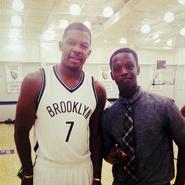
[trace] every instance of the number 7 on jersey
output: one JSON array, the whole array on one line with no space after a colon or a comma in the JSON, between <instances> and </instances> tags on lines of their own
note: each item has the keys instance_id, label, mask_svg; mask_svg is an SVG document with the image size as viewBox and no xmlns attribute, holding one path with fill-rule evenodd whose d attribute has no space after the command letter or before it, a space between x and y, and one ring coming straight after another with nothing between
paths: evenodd
<instances>
[{"instance_id":1,"label":"number 7 on jersey","mask_svg":"<svg viewBox=\"0 0 185 185\"><path fill-rule=\"evenodd\" d=\"M67 121L66 124L70 124L70 126L67 134L66 139L65 141L68 142L69 140L70 135L73 127L74 123L73 121Z\"/></svg>"}]
</instances>

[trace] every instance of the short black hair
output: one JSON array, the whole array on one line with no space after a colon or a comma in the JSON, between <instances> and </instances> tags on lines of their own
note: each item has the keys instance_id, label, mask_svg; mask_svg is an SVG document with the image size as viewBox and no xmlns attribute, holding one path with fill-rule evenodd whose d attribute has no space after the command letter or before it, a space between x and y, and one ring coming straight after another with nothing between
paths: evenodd
<instances>
[{"instance_id":1,"label":"short black hair","mask_svg":"<svg viewBox=\"0 0 185 185\"><path fill-rule=\"evenodd\" d=\"M81 31L86 32L89 34L90 38L90 44L91 42L91 33L87 26L86 27L83 23L79 22L74 22L70 24L69 24L64 31L63 36L64 38L66 36L69 30L77 30Z\"/></svg>"},{"instance_id":2,"label":"short black hair","mask_svg":"<svg viewBox=\"0 0 185 185\"><path fill-rule=\"evenodd\" d=\"M109 64L111 69L112 62L112 58L116 55L120 53L129 53L133 54L134 57L136 61L137 67L138 65L138 58L137 54L133 49L129 48L121 48L117 50L111 55Z\"/></svg>"}]
</instances>

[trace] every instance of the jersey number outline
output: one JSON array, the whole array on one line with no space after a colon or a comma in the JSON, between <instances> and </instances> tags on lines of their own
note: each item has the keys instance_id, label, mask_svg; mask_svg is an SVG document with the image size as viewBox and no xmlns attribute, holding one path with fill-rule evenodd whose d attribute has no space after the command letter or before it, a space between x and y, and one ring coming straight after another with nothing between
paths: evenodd
<instances>
[{"instance_id":1,"label":"jersey number outline","mask_svg":"<svg viewBox=\"0 0 185 185\"><path fill-rule=\"evenodd\" d=\"M67 121L66 124L70 124L70 126L67 134L66 139L65 141L68 142L69 140L70 135L73 127L74 123L73 121Z\"/></svg>"}]
</instances>

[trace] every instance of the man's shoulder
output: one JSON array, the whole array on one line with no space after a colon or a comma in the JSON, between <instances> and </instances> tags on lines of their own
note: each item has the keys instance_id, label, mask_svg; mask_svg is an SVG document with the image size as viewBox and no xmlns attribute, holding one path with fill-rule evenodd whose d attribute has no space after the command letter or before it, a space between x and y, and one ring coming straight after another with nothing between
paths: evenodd
<instances>
[{"instance_id":1,"label":"man's shoulder","mask_svg":"<svg viewBox=\"0 0 185 185\"><path fill-rule=\"evenodd\" d=\"M40 68L39 70L38 70L34 72L29 73L25 76L23 81L29 82L32 83L30 82L35 82L39 81L42 77L42 72Z\"/></svg>"},{"instance_id":2,"label":"man's shoulder","mask_svg":"<svg viewBox=\"0 0 185 185\"><path fill-rule=\"evenodd\" d=\"M25 92L29 94L29 92L33 94L38 94L36 93L40 91L40 90L43 78L42 75L42 69L41 71L40 69L36 71L28 74L24 77L21 88L22 93L23 92Z\"/></svg>"},{"instance_id":3,"label":"man's shoulder","mask_svg":"<svg viewBox=\"0 0 185 185\"><path fill-rule=\"evenodd\" d=\"M110 114L114 114L119 112L120 109L121 111L121 101L120 103L119 99L116 99L114 102L109 104L110 105L106 107L104 111L105 114L108 114L106 113Z\"/></svg>"},{"instance_id":4,"label":"man's shoulder","mask_svg":"<svg viewBox=\"0 0 185 185\"><path fill-rule=\"evenodd\" d=\"M93 80L94 87L97 94L97 96L104 97L102 98L106 99L106 92L105 88L101 82L97 80L92 76Z\"/></svg>"},{"instance_id":5,"label":"man's shoulder","mask_svg":"<svg viewBox=\"0 0 185 185\"><path fill-rule=\"evenodd\" d=\"M170 97L162 95L147 91L144 91L143 94L142 98L147 102L147 101L150 102L157 102L155 103L159 102L157 103L162 104L173 101L175 100Z\"/></svg>"}]
</instances>

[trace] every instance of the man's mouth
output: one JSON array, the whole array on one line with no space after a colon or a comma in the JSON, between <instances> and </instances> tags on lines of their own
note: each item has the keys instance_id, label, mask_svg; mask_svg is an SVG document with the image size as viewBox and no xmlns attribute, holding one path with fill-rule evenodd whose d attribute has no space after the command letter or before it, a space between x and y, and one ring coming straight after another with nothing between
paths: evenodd
<instances>
[{"instance_id":1,"label":"man's mouth","mask_svg":"<svg viewBox=\"0 0 185 185\"><path fill-rule=\"evenodd\" d=\"M122 77L124 78L120 78L123 80L131 80L131 77Z\"/></svg>"},{"instance_id":2,"label":"man's mouth","mask_svg":"<svg viewBox=\"0 0 185 185\"><path fill-rule=\"evenodd\" d=\"M73 56L71 56L68 58L76 61L81 61L83 60L79 57Z\"/></svg>"},{"instance_id":3,"label":"man's mouth","mask_svg":"<svg viewBox=\"0 0 185 185\"><path fill-rule=\"evenodd\" d=\"M129 78L121 78L120 80L124 82L125 81L131 81L133 79Z\"/></svg>"}]
</instances>

